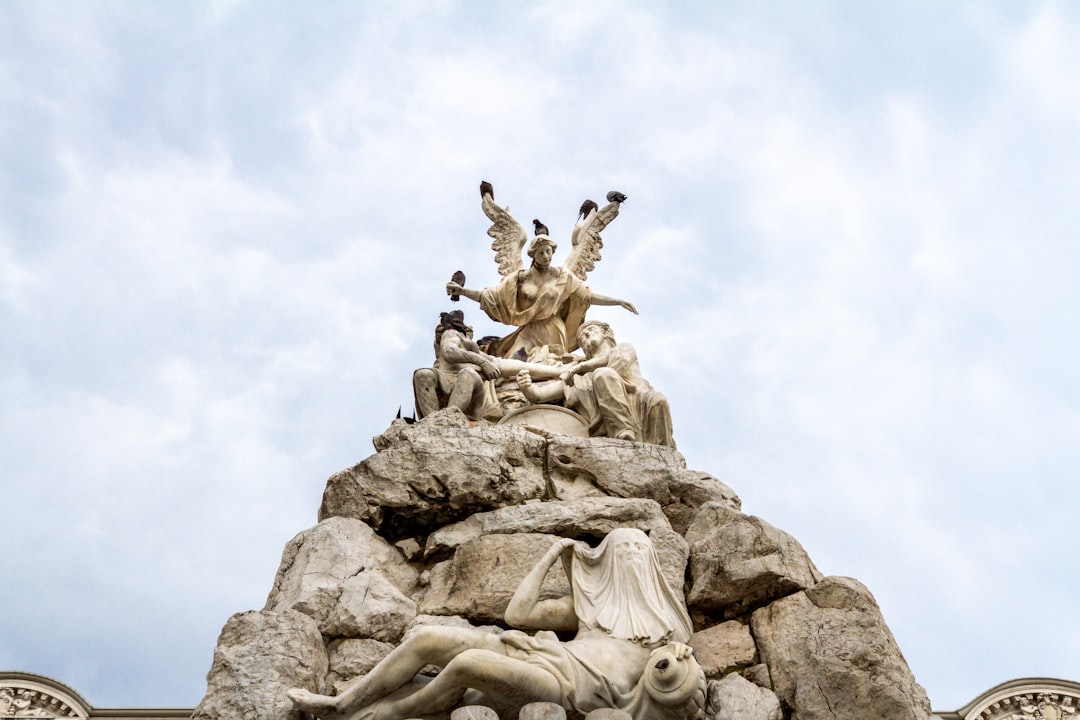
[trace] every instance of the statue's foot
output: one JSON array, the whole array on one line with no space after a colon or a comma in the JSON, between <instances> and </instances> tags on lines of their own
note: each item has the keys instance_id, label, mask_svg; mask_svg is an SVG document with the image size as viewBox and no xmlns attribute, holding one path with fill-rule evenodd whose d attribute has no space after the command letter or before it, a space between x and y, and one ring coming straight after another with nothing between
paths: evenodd
<instances>
[{"instance_id":1,"label":"statue's foot","mask_svg":"<svg viewBox=\"0 0 1080 720\"><path fill-rule=\"evenodd\" d=\"M290 688L286 694L294 705L302 710L323 718L331 717L339 713L337 698L330 696L316 694L301 688Z\"/></svg>"}]
</instances>

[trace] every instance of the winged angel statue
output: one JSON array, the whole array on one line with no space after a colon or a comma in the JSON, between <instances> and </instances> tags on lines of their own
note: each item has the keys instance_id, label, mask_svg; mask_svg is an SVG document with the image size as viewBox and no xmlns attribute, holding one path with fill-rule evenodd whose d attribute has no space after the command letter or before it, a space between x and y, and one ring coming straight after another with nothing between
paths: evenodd
<instances>
[{"instance_id":1,"label":"winged angel statue","mask_svg":"<svg viewBox=\"0 0 1080 720\"><path fill-rule=\"evenodd\" d=\"M520 350L528 351L546 345L551 353L558 355L572 351L578 347L576 332L591 305L620 306L636 314L637 310L630 302L592 292L585 283L587 273L594 269L602 248L601 231L618 215L620 206L627 196L613 191L607 195L608 204L601 208L591 200L584 201L571 237L572 249L562 267L552 266L551 261L557 245L549 236L547 228L538 220L533 220L535 236L528 246L527 253L531 260L530 267L524 268L522 253L528 239L526 231L511 215L508 209L495 204L492 184L483 181L480 187L483 212L493 222L487 232L493 239L492 247L502 280L498 285L478 291L466 288L453 280L446 285L447 295L461 295L477 302L492 320L517 327L516 331L496 342L490 349L492 355L509 358Z\"/></svg>"}]
</instances>

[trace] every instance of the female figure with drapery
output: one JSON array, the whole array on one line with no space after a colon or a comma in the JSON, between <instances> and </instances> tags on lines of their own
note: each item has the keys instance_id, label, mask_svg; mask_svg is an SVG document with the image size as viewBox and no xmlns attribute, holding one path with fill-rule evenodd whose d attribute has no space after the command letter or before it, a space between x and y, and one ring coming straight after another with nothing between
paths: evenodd
<instances>
[{"instance_id":1,"label":"female figure with drapery","mask_svg":"<svg viewBox=\"0 0 1080 720\"><path fill-rule=\"evenodd\" d=\"M558 540L525 577L506 609L505 620L509 626L540 631L530 635L516 629L493 635L473 628L425 626L412 633L367 675L340 696L330 698L294 688L288 695L297 706L324 719L397 720L450 709L471 689L482 692L493 703L509 710L537 700L557 703L580 717L600 707L626 710L635 720L696 717L704 705L705 679L687 644L693 628L682 602L666 583L648 536L638 529L620 528L612 531L595 549L571 539ZM546 575L560 558L570 580L571 595L541 601L540 589ZM409 685L415 674L427 663L443 668L437 677L425 685ZM562 643L554 632L577 630L574 639Z\"/></svg>"},{"instance_id":2,"label":"female figure with drapery","mask_svg":"<svg viewBox=\"0 0 1080 720\"><path fill-rule=\"evenodd\" d=\"M595 293L585 283L585 279L600 258L601 232L617 215L625 195L616 192L608 193L609 203L602 208L588 199L581 207L581 218L573 230L571 253L561 268L551 264L557 245L548 234L546 226L534 219L535 236L526 251L532 262L528 268L523 267L522 252L528 239L525 229L510 215L509 210L494 204L492 185L481 183L482 208L492 224L488 231L503 280L497 285L483 290L468 289L453 281L446 284L447 295L461 295L479 303L490 319L519 328L493 345L492 353L507 358L522 350L526 352L546 345L551 353L560 356L577 348L575 333L591 305L620 306L636 314L637 310L627 301Z\"/></svg>"}]
</instances>

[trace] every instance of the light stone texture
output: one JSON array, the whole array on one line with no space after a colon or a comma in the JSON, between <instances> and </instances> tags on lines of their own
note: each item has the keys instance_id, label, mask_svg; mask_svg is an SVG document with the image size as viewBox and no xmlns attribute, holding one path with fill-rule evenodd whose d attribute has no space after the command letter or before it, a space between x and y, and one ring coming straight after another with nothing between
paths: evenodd
<instances>
[{"instance_id":1,"label":"light stone texture","mask_svg":"<svg viewBox=\"0 0 1080 720\"><path fill-rule=\"evenodd\" d=\"M447 408L413 425L396 424L375 442L382 450L351 468L335 474L327 482L319 515L320 520L339 515L363 520L385 536L396 539L426 534L448 523L459 521L474 513L522 503L529 499L544 497L547 487L543 472L544 438L515 426L473 427L459 410Z\"/></svg>"},{"instance_id":2,"label":"light stone texture","mask_svg":"<svg viewBox=\"0 0 1080 720\"><path fill-rule=\"evenodd\" d=\"M591 497L566 502L554 501L511 506L473 515L463 521L441 528L428 537L424 551L425 557L437 556L454 549L467 541L489 534L538 533L556 534L565 537L590 537L600 539L616 527L636 527L647 532L655 528L671 528L660 507L655 501L633 498Z\"/></svg>"},{"instance_id":3,"label":"light stone texture","mask_svg":"<svg viewBox=\"0 0 1080 720\"><path fill-rule=\"evenodd\" d=\"M559 538L545 534L521 533L508 535L488 535L468 541L459 547L452 559L438 564L430 571L428 590L420 604L420 612L435 615L459 615L475 623L502 622L507 604L528 572ZM543 582L541 598L548 599L570 594L569 584L561 565L556 565Z\"/></svg>"},{"instance_id":4,"label":"light stone texture","mask_svg":"<svg viewBox=\"0 0 1080 720\"><path fill-rule=\"evenodd\" d=\"M548 448L548 468L557 492L559 487L573 487L579 494L581 485L591 485L609 496L647 498L660 504L673 529L680 533L684 532L701 506L709 502L718 502L734 510L741 508L741 502L736 494L720 481L705 473L687 470L683 456L674 449L669 447L603 438L576 438L557 436L551 438Z\"/></svg>"},{"instance_id":5,"label":"light stone texture","mask_svg":"<svg viewBox=\"0 0 1080 720\"><path fill-rule=\"evenodd\" d=\"M783 713L779 699L772 691L758 686L736 674L730 674L719 680L710 681L708 687L708 700L706 714L712 720L783 720ZM873 720L869 716L862 720Z\"/></svg>"},{"instance_id":6,"label":"light stone texture","mask_svg":"<svg viewBox=\"0 0 1080 720\"><path fill-rule=\"evenodd\" d=\"M772 683L769 671L768 666L763 663L759 663L744 669L740 673L742 676L751 682L763 688L772 689Z\"/></svg>"},{"instance_id":7,"label":"light stone texture","mask_svg":"<svg viewBox=\"0 0 1080 720\"><path fill-rule=\"evenodd\" d=\"M453 710L450 714L450 720L500 720L499 716L492 708L481 705L467 705Z\"/></svg>"},{"instance_id":8,"label":"light stone texture","mask_svg":"<svg viewBox=\"0 0 1080 720\"><path fill-rule=\"evenodd\" d=\"M631 715L625 711L613 708L603 708L592 711L585 716L585 720L632 720Z\"/></svg>"},{"instance_id":9,"label":"light stone texture","mask_svg":"<svg viewBox=\"0 0 1080 720\"><path fill-rule=\"evenodd\" d=\"M887 718L891 720L926 720L930 715L930 705L924 689L917 684L870 592L856 580L840 577L829 577L813 587L775 602L752 613L752 630L762 659L769 667L774 690L786 707L797 709L797 720L866 720L870 718Z\"/></svg>"},{"instance_id":10,"label":"light stone texture","mask_svg":"<svg viewBox=\"0 0 1080 720\"><path fill-rule=\"evenodd\" d=\"M369 671L393 649L395 645L367 638L358 639L340 639L330 642L327 647L329 666L326 683L326 694L339 694Z\"/></svg>"},{"instance_id":11,"label":"light stone texture","mask_svg":"<svg viewBox=\"0 0 1080 720\"><path fill-rule=\"evenodd\" d=\"M521 708L518 718L520 720L566 720L567 714L566 710L561 706L557 704L548 702L537 702L530 703Z\"/></svg>"},{"instance_id":12,"label":"light stone texture","mask_svg":"<svg viewBox=\"0 0 1080 720\"><path fill-rule=\"evenodd\" d=\"M286 545L278 572L264 610L295 609L315 619L322 633L328 637L369 637L386 642L396 642L416 613L415 603L403 591L414 591L418 577L417 571L406 563L399 550L377 535L363 522L348 518L330 518L296 536Z\"/></svg>"},{"instance_id":13,"label":"light stone texture","mask_svg":"<svg viewBox=\"0 0 1080 720\"><path fill-rule=\"evenodd\" d=\"M748 625L732 620L694 633L688 644L694 648L696 657L707 677L716 678L736 670L752 666L757 659L757 650Z\"/></svg>"},{"instance_id":14,"label":"light stone texture","mask_svg":"<svg viewBox=\"0 0 1080 720\"><path fill-rule=\"evenodd\" d=\"M657 559L668 585L678 596L681 602L685 603L686 572L689 554L689 546L680 534L669 528L663 527L654 530L649 534Z\"/></svg>"},{"instance_id":15,"label":"light stone texture","mask_svg":"<svg viewBox=\"0 0 1080 720\"><path fill-rule=\"evenodd\" d=\"M719 503L709 503L702 507L686 534L686 539L690 546L690 573L692 582L687 601L692 616L699 625L746 615L754 609L813 585L823 577L799 543L789 535L757 517L745 515Z\"/></svg>"},{"instance_id":16,"label":"light stone texture","mask_svg":"<svg viewBox=\"0 0 1080 720\"><path fill-rule=\"evenodd\" d=\"M207 693L194 711L192 720L301 720L301 714L285 695L289 687L300 687L319 692L325 684L328 660L322 637L314 620L298 611L285 610L280 612L262 612L252 611L236 614L227 621L218 639L211 667L207 677Z\"/></svg>"}]
</instances>

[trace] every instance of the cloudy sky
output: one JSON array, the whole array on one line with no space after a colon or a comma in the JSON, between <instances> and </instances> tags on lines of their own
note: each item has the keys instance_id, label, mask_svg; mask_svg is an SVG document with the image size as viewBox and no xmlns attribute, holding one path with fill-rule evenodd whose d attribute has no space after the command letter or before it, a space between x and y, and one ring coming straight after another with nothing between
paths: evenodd
<instances>
[{"instance_id":1,"label":"cloudy sky","mask_svg":"<svg viewBox=\"0 0 1080 720\"><path fill-rule=\"evenodd\" d=\"M217 633L231 613L263 607L285 542L313 523L326 477L374 452L370 442L411 399L411 369L431 364L431 326L449 305L441 286L459 268L476 288L497 282L476 184L486 178L521 219L543 218L555 236L567 239L580 201L616 188L630 195L589 280L594 291L633 300L642 314L595 307L639 353L644 373L672 402L676 439L690 467L716 475L741 495L745 509L798 537L824 573L857 577L873 591L911 667L937 709L956 709L996 683L1024 675L1080 679L1080 580L1076 571L1080 482L1080 9L1068 2L575 2L165 3L10 0L0 5L0 669L46 673L72 686L96 706L192 706L202 697ZM479 335L502 330L466 304Z\"/></svg>"}]
</instances>

